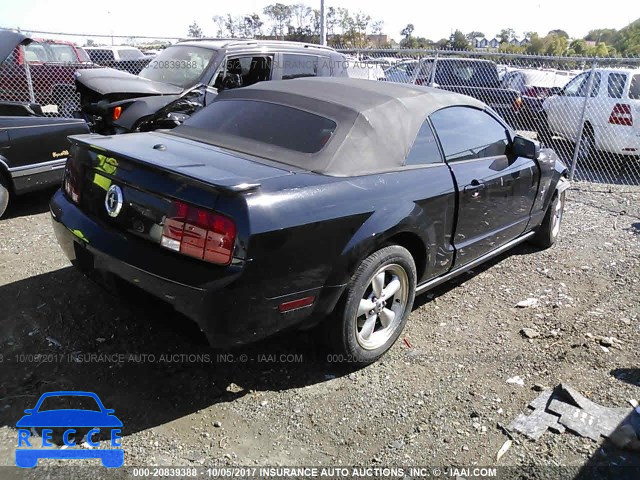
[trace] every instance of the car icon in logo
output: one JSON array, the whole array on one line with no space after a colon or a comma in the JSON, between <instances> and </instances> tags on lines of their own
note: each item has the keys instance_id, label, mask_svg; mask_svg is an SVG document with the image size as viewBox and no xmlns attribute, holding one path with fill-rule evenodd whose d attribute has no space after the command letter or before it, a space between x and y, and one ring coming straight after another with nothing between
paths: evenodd
<instances>
[{"instance_id":1,"label":"car icon in logo","mask_svg":"<svg viewBox=\"0 0 640 480\"><path fill-rule=\"evenodd\" d=\"M107 212L109 216L113 217L117 217L120 212L123 205L123 201L124 199L122 190L119 186L115 185L111 185L107 191L104 204Z\"/></svg>"},{"instance_id":2,"label":"car icon in logo","mask_svg":"<svg viewBox=\"0 0 640 480\"><path fill-rule=\"evenodd\" d=\"M111 468L121 467L124 462L124 453L120 443L120 429L124 424L113 414L114 410L105 408L98 396L93 392L71 391L48 392L41 396L34 408L25 410L26 415L17 422L18 434L18 446L15 457L16 465L23 468L34 468L40 458L67 459L77 459L100 458L104 467ZM65 447L58 449L51 443L53 428L65 430L62 437ZM110 448L100 448L100 440L94 440L94 436L100 436L101 429L110 430ZM86 435L86 448L80 448L74 437L79 433L77 429L89 429ZM51 408L59 405L68 406L68 404L82 405L83 408ZM42 437L32 436L32 428L42 428ZM40 440L42 449L37 447Z\"/></svg>"}]
</instances>

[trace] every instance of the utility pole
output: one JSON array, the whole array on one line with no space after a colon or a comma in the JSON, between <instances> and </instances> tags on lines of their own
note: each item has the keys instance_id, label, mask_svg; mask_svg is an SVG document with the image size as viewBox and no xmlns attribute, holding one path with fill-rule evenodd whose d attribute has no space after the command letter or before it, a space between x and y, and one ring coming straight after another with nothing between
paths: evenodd
<instances>
[{"instance_id":1,"label":"utility pole","mask_svg":"<svg viewBox=\"0 0 640 480\"><path fill-rule=\"evenodd\" d=\"M327 45L326 30L325 6L325 1L321 0L320 7L320 41L321 45L325 46Z\"/></svg>"}]
</instances>

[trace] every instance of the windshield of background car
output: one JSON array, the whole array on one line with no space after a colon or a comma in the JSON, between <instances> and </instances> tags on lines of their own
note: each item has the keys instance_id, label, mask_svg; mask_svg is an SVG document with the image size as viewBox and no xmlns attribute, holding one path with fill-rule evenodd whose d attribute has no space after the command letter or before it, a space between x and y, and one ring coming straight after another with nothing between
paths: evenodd
<instances>
[{"instance_id":1,"label":"windshield of background car","mask_svg":"<svg viewBox=\"0 0 640 480\"><path fill-rule=\"evenodd\" d=\"M139 76L147 79L164 83L168 83L183 88L187 88L199 83L200 79L216 52L216 50L198 47L183 45L177 45L166 48L159 54L140 72Z\"/></svg>"},{"instance_id":2,"label":"windshield of background car","mask_svg":"<svg viewBox=\"0 0 640 480\"><path fill-rule=\"evenodd\" d=\"M458 60L438 60L437 63L434 82L441 85L447 85L487 87L496 88L499 86L499 79L495 65L489 62L485 62Z\"/></svg>"},{"instance_id":3,"label":"windshield of background car","mask_svg":"<svg viewBox=\"0 0 640 480\"><path fill-rule=\"evenodd\" d=\"M71 45L61 44L52 44L33 42L30 44L25 46L25 58L27 62L40 62L77 63L78 59L75 50Z\"/></svg>"},{"instance_id":4,"label":"windshield of background car","mask_svg":"<svg viewBox=\"0 0 640 480\"><path fill-rule=\"evenodd\" d=\"M94 398L88 396L72 395L58 395L54 396L46 397L38 409L39 412L52 410L67 409L75 409L95 411L102 411Z\"/></svg>"},{"instance_id":5,"label":"windshield of background car","mask_svg":"<svg viewBox=\"0 0 640 480\"><path fill-rule=\"evenodd\" d=\"M79 61L75 50L73 46L64 44L48 44L50 49L52 58L51 61L55 62L68 63L76 63Z\"/></svg>"},{"instance_id":6,"label":"windshield of background car","mask_svg":"<svg viewBox=\"0 0 640 480\"><path fill-rule=\"evenodd\" d=\"M288 106L253 100L217 100L182 124L190 132L198 132L190 136L209 143L215 139L215 134L220 134L233 143L233 138L249 140L279 147L298 152L311 154L320 151L332 136L337 126L333 120ZM182 133L182 128L178 127L172 131L177 134Z\"/></svg>"}]
</instances>

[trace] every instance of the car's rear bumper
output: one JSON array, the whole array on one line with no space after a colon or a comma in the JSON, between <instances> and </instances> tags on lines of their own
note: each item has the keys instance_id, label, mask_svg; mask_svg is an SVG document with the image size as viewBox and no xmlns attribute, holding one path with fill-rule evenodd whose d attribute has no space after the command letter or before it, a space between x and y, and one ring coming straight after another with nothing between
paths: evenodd
<instances>
[{"instance_id":1,"label":"car's rear bumper","mask_svg":"<svg viewBox=\"0 0 640 480\"><path fill-rule=\"evenodd\" d=\"M597 148L603 151L621 155L636 156L640 156L640 128L636 125L630 126L606 124L604 127L597 126L596 136Z\"/></svg>"},{"instance_id":2,"label":"car's rear bumper","mask_svg":"<svg viewBox=\"0 0 640 480\"><path fill-rule=\"evenodd\" d=\"M111 282L122 280L143 290L171 305L177 310L196 321L213 346L239 345L259 340L282 330L294 327L305 327L331 311L342 293L343 287L321 287L270 298L264 297L262 280L252 278L240 264L221 267L181 257L140 239L128 237L122 232L112 231L100 225L86 215L58 191L51 200L52 222L57 239L65 254L75 266L97 282L108 286ZM183 262L183 269L199 268L197 285L177 281L159 273L159 269L152 267L163 261L170 254L175 262ZM280 304L310 296L316 297L312 305L283 313L279 311ZM210 278L203 279L202 269L210 269ZM283 285L284 292L288 286Z\"/></svg>"}]
</instances>

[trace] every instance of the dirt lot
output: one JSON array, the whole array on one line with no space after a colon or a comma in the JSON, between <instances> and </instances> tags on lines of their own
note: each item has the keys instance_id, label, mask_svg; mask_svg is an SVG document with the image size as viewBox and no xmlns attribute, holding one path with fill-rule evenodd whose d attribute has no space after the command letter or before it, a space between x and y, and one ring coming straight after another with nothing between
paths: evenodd
<instances>
[{"instance_id":1,"label":"dirt lot","mask_svg":"<svg viewBox=\"0 0 640 480\"><path fill-rule=\"evenodd\" d=\"M189 320L145 302L111 297L71 267L56 244L47 212L47 194L28 197L0 221L0 416L0 465L13 465L17 421L43 392L58 390L95 391L123 422L124 465L437 465L529 466L640 465L640 456L574 435L547 433L536 443L515 432L513 446L497 464L495 455L508 437L498 425L508 425L537 394L533 385L554 386L564 381L594 401L606 406L628 406L627 400L640 398L638 355L640 340L640 188L579 183L569 194L560 243L545 252L523 246L462 277L419 297L402 338L382 361L358 371L326 355L312 333L293 333L247 348L228 352L212 351ZM622 343L605 351L590 335L616 337ZM537 329L541 336L529 340L520 333L524 327ZM538 299L537 306L516 309L516 303L528 298ZM524 379L524 387L505 382L516 374ZM560 471L557 478L572 477L572 470Z\"/></svg>"}]
</instances>

